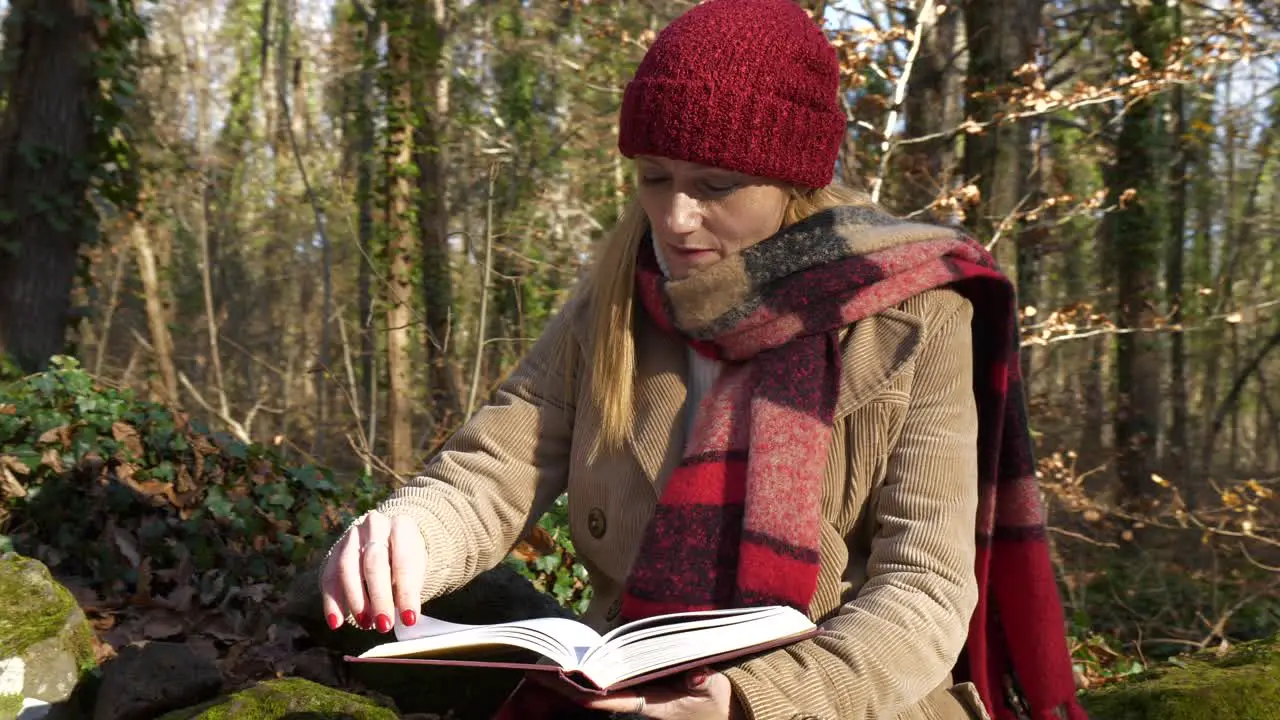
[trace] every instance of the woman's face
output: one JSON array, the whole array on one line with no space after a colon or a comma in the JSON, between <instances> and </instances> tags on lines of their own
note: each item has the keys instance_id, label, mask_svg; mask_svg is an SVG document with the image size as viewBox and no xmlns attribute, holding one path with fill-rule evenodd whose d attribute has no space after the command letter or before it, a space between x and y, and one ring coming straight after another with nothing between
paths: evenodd
<instances>
[{"instance_id":1,"label":"woman's face","mask_svg":"<svg viewBox=\"0 0 1280 720\"><path fill-rule=\"evenodd\" d=\"M640 201L669 274L674 279L682 279L775 234L781 227L789 196L788 190L781 184L731 171L665 158L642 156L637 159Z\"/></svg>"}]
</instances>

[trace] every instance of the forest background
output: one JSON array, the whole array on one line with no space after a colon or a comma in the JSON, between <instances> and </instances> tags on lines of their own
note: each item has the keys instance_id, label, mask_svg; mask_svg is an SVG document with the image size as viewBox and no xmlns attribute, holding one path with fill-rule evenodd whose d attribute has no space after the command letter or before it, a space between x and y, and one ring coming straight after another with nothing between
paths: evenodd
<instances>
[{"instance_id":1,"label":"forest background","mask_svg":"<svg viewBox=\"0 0 1280 720\"><path fill-rule=\"evenodd\" d=\"M0 340L6 384L0 399L0 489L9 500L5 536L80 584L101 629L132 619L139 634L173 634L154 612L129 615L139 597L227 612L227 598L255 587L268 594L309 560L344 521L411 474L504 378L561 302L633 189L632 167L616 153L616 114L623 86L658 29L693 4L687 0L11 0L5 5L0 67ZM1019 288L1030 405L1058 568L1082 682L1096 683L1137 671L1156 658L1280 632L1280 136L1280 8L1262 0L959 0L808 2L840 52L848 127L837 176L902 215L964 225L992 248ZM508 561L568 606L581 609L591 590L564 528L564 498ZM126 510L107 487L126 486L144 509ZM252 621L241 613L226 632L252 636ZM71 481L101 490L54 493Z\"/></svg>"}]
</instances>

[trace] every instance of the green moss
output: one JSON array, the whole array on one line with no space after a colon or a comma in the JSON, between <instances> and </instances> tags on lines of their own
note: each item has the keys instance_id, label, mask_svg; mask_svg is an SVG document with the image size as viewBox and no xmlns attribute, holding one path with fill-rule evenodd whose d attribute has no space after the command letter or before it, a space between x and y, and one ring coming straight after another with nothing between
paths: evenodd
<instances>
[{"instance_id":1,"label":"green moss","mask_svg":"<svg viewBox=\"0 0 1280 720\"><path fill-rule=\"evenodd\" d=\"M94 636L93 631L87 620L83 620L75 625L70 634L68 640L71 645L71 649L76 657L77 664L82 676L94 670L98 666L94 651Z\"/></svg>"},{"instance_id":2,"label":"green moss","mask_svg":"<svg viewBox=\"0 0 1280 720\"><path fill-rule=\"evenodd\" d=\"M1084 697L1083 702L1092 715L1109 720L1217 720L1222 717L1237 720L1280 720L1280 636L1271 639L1245 644L1219 659L1208 654L1195 656L1179 663L1148 672L1132 680L1105 687Z\"/></svg>"},{"instance_id":3,"label":"green moss","mask_svg":"<svg viewBox=\"0 0 1280 720\"><path fill-rule=\"evenodd\" d=\"M41 641L58 636L71 615L78 609L78 605L68 590L54 580L46 567L38 561L15 555L0 558L0 658L20 657L29 647ZM80 628L74 628L70 639L76 643L75 651L79 660L83 660L86 647L89 660L93 660L90 631L86 625L80 634Z\"/></svg>"},{"instance_id":4,"label":"green moss","mask_svg":"<svg viewBox=\"0 0 1280 720\"><path fill-rule=\"evenodd\" d=\"M287 678L260 683L247 689L202 705L166 714L161 720L278 720L304 713L309 720L397 720L397 713L369 699L336 690L302 679Z\"/></svg>"},{"instance_id":5,"label":"green moss","mask_svg":"<svg viewBox=\"0 0 1280 720\"><path fill-rule=\"evenodd\" d=\"M23 702L22 695L0 694L0 720L14 720L22 710Z\"/></svg>"}]
</instances>

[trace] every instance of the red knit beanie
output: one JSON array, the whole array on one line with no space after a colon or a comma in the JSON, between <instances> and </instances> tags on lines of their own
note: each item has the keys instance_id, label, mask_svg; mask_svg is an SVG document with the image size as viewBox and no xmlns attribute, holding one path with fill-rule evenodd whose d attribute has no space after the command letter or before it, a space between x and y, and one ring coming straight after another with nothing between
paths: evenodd
<instances>
[{"instance_id":1,"label":"red knit beanie","mask_svg":"<svg viewBox=\"0 0 1280 720\"><path fill-rule=\"evenodd\" d=\"M831 182L838 152L846 131L846 118L839 105L839 65L835 51L820 28L794 0L707 0L676 19L657 36L625 91L620 115L619 148L624 156L652 155L717 167L807 187L824 187Z\"/></svg>"}]
</instances>

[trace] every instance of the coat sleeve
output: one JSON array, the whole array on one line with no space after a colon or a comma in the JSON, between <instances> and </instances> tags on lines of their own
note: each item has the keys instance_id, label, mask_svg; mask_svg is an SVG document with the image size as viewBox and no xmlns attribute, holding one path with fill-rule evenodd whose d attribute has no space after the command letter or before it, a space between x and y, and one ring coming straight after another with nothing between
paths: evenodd
<instances>
[{"instance_id":1,"label":"coat sleeve","mask_svg":"<svg viewBox=\"0 0 1280 720\"><path fill-rule=\"evenodd\" d=\"M427 571L422 592L423 602L458 589L480 573L497 565L534 520L541 516L566 487L574 416L578 360L564 351L569 347L580 358L580 346L571 326L582 302L575 296L550 322L530 351L495 392L493 398L447 440L441 451L429 460L422 473L394 492L376 508L387 516L409 516L421 531L426 547Z\"/></svg>"},{"instance_id":2,"label":"coat sleeve","mask_svg":"<svg viewBox=\"0 0 1280 720\"><path fill-rule=\"evenodd\" d=\"M971 305L957 296L949 315L934 322L917 357L909 404L901 434L890 454L879 496L865 586L824 624L818 637L754 658L724 670L740 703L751 720L771 720L798 717L847 720L891 718L918 702L946 678L963 647L978 594L974 572L977 495L977 413L972 382Z\"/></svg>"}]
</instances>

